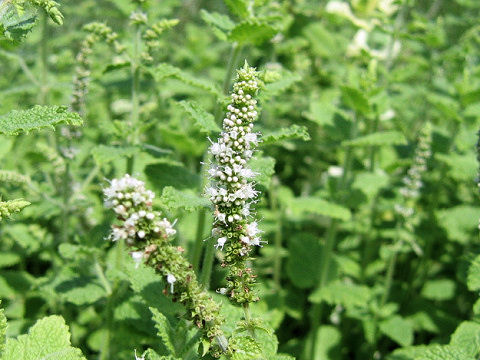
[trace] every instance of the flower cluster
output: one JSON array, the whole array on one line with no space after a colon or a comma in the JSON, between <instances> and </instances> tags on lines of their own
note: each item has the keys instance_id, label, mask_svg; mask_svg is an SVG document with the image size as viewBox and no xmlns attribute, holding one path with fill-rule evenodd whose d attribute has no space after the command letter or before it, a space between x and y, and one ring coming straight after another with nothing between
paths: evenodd
<instances>
[{"instance_id":1,"label":"flower cluster","mask_svg":"<svg viewBox=\"0 0 480 360\"><path fill-rule=\"evenodd\" d=\"M216 240L216 247L225 250L224 264L230 266L230 273L227 277L227 291L231 298L240 303L250 302L256 300L256 296L249 291L254 282L254 276L249 269L244 266L253 245L261 246L260 232L257 222L251 219L251 207L256 201L258 194L252 181L256 174L247 164L248 160L252 157L254 149L259 141L259 134L252 131L254 121L258 118L257 100L254 98L260 86L258 75L255 69L246 65L237 72L237 77L223 123L223 130L217 141L211 145L209 151L214 160L208 172L212 181L205 191L215 207L215 222L212 234Z\"/></svg>"},{"instance_id":2,"label":"flower cluster","mask_svg":"<svg viewBox=\"0 0 480 360\"><path fill-rule=\"evenodd\" d=\"M221 329L222 319L219 313L220 308L203 289L198 282L191 265L182 255L184 250L180 247L171 245L170 239L177 232L166 218L162 218L160 212L153 210L152 205L155 195L152 191L145 189L145 183L126 174L123 178L111 180L109 187L104 189L105 201L105 206L113 209L121 223L112 227L112 232L109 239L113 241L125 241L131 250L130 254L137 267L142 263L151 267L164 278L166 283L165 294L170 294L174 301L178 301L185 306L188 316L203 332L204 340L210 343L217 341L210 349L211 354L215 356L226 350L228 346L227 341Z\"/></svg>"},{"instance_id":3,"label":"flower cluster","mask_svg":"<svg viewBox=\"0 0 480 360\"><path fill-rule=\"evenodd\" d=\"M96 22L85 25L83 29L89 33L83 41L79 52L76 58L77 64L73 84L73 90L71 102L71 106L72 110L82 114L83 110L83 106L88 89L89 80L91 75L90 62L89 58L93 50L93 46L98 42L102 40L113 47L116 53L120 54L125 51L125 47L117 41L118 34L105 24Z\"/></svg>"},{"instance_id":4,"label":"flower cluster","mask_svg":"<svg viewBox=\"0 0 480 360\"><path fill-rule=\"evenodd\" d=\"M423 185L422 178L423 173L427 170L427 161L431 154L431 126L428 122L423 128L419 137L418 144L415 153L413 164L409 169L406 176L402 179L403 185L400 189L400 193L403 198L404 205L396 204L395 207L396 212L406 220L407 227L413 224L409 221L415 212L413 206L416 199L419 197L420 191Z\"/></svg>"}]
</instances>

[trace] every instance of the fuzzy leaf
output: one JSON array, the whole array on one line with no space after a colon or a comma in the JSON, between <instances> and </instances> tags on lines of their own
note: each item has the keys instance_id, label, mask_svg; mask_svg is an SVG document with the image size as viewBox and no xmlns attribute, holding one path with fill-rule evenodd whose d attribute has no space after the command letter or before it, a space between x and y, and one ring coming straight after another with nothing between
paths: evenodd
<instances>
[{"instance_id":1,"label":"fuzzy leaf","mask_svg":"<svg viewBox=\"0 0 480 360\"><path fill-rule=\"evenodd\" d=\"M403 134L397 131L386 131L384 132L380 132L374 133L356 138L356 139L344 141L342 142L342 146L361 146L359 147L368 146L384 146L403 145L407 144L407 140Z\"/></svg>"},{"instance_id":2,"label":"fuzzy leaf","mask_svg":"<svg viewBox=\"0 0 480 360\"><path fill-rule=\"evenodd\" d=\"M35 10L31 7L22 11L24 13L19 13L12 2L3 1L0 5L0 36L3 36L7 39L16 43L21 42L26 35L35 25L37 18Z\"/></svg>"},{"instance_id":3,"label":"fuzzy leaf","mask_svg":"<svg viewBox=\"0 0 480 360\"><path fill-rule=\"evenodd\" d=\"M281 128L272 132L266 134L262 136L262 141L259 145L267 145L274 144L280 142L284 140L299 139L306 141L310 140L310 136L306 127L304 126L292 125L286 128Z\"/></svg>"},{"instance_id":4,"label":"fuzzy leaf","mask_svg":"<svg viewBox=\"0 0 480 360\"><path fill-rule=\"evenodd\" d=\"M176 353L173 341L170 334L171 332L171 327L169 322L167 318L160 312L157 309L150 307L150 311L152 312L153 316L153 321L154 319L156 329L158 330L157 334L162 340L165 346L172 356L176 354Z\"/></svg>"},{"instance_id":5,"label":"fuzzy leaf","mask_svg":"<svg viewBox=\"0 0 480 360\"><path fill-rule=\"evenodd\" d=\"M132 146L128 147L120 147L101 145L96 145L91 151L92 154L95 161L98 165L102 165L119 159L123 159L134 156L135 154L139 152L138 148Z\"/></svg>"},{"instance_id":6,"label":"fuzzy leaf","mask_svg":"<svg viewBox=\"0 0 480 360\"><path fill-rule=\"evenodd\" d=\"M230 339L230 346L232 346L236 349L241 349L241 351L236 351L231 358L233 360L245 360L262 359L262 349L260 345L256 340L249 336L238 336Z\"/></svg>"},{"instance_id":7,"label":"fuzzy leaf","mask_svg":"<svg viewBox=\"0 0 480 360\"><path fill-rule=\"evenodd\" d=\"M218 125L215 123L214 116L201 107L201 105L196 102L192 101L181 101L176 103L183 108L190 116L194 121L196 126L200 131L208 134L213 132L217 133L221 131Z\"/></svg>"},{"instance_id":8,"label":"fuzzy leaf","mask_svg":"<svg viewBox=\"0 0 480 360\"><path fill-rule=\"evenodd\" d=\"M475 322L469 321L465 321L458 326L451 338L450 345L456 346L463 349L469 355L477 358L480 353L480 324Z\"/></svg>"},{"instance_id":9,"label":"fuzzy leaf","mask_svg":"<svg viewBox=\"0 0 480 360\"><path fill-rule=\"evenodd\" d=\"M167 186L162 190L161 202L167 207L172 210L175 210L180 208L185 210L189 212L193 211L199 208L207 208L210 206L210 202L206 199L186 190L178 190L171 186Z\"/></svg>"},{"instance_id":10,"label":"fuzzy leaf","mask_svg":"<svg viewBox=\"0 0 480 360\"><path fill-rule=\"evenodd\" d=\"M1 360L38 360L42 359L57 360L81 360L85 359L80 350L71 346L69 329L62 317L54 315L39 320L29 331L27 335L22 335L15 339L8 339L6 345L6 350Z\"/></svg>"},{"instance_id":11,"label":"fuzzy leaf","mask_svg":"<svg viewBox=\"0 0 480 360\"><path fill-rule=\"evenodd\" d=\"M202 18L212 29L219 39L225 41L227 40L227 36L226 32L230 31L236 24L226 15L215 12L209 12L203 9L200 12Z\"/></svg>"},{"instance_id":12,"label":"fuzzy leaf","mask_svg":"<svg viewBox=\"0 0 480 360\"><path fill-rule=\"evenodd\" d=\"M397 315L381 322L380 325L380 331L386 335L394 341L403 346L408 346L412 344L413 340L413 328L412 324L408 321Z\"/></svg>"},{"instance_id":13,"label":"fuzzy leaf","mask_svg":"<svg viewBox=\"0 0 480 360\"><path fill-rule=\"evenodd\" d=\"M0 117L0 134L12 135L16 135L22 132L27 132L44 128L52 128L56 125L62 123L73 125L82 125L82 120L77 113L67 111L67 107L63 106L43 106L37 105L28 110L14 110Z\"/></svg>"},{"instance_id":14,"label":"fuzzy leaf","mask_svg":"<svg viewBox=\"0 0 480 360\"><path fill-rule=\"evenodd\" d=\"M457 241L460 243L465 244L470 241L475 230L478 226L478 220L480 216L480 208L466 205L460 205L449 208L436 211L436 215L438 223L446 232L448 235L448 239L452 241Z\"/></svg>"},{"instance_id":15,"label":"fuzzy leaf","mask_svg":"<svg viewBox=\"0 0 480 360\"><path fill-rule=\"evenodd\" d=\"M465 349L456 346L448 345L434 345L428 347L424 354L420 355L419 357L414 359L415 360L474 360L475 358L469 355Z\"/></svg>"},{"instance_id":16,"label":"fuzzy leaf","mask_svg":"<svg viewBox=\"0 0 480 360\"><path fill-rule=\"evenodd\" d=\"M291 200L286 204L291 212L294 216L299 216L304 213L309 213L317 215L327 216L328 217L345 221L349 220L351 216L350 210L344 207L327 201L316 197L307 196L309 197L303 197L295 198Z\"/></svg>"}]
</instances>

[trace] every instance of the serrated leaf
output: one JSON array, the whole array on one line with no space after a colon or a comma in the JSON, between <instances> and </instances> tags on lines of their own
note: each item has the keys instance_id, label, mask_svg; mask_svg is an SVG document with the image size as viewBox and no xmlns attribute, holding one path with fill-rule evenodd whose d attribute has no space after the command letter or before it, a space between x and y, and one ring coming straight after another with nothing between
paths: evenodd
<instances>
[{"instance_id":1,"label":"serrated leaf","mask_svg":"<svg viewBox=\"0 0 480 360\"><path fill-rule=\"evenodd\" d=\"M281 128L275 131L265 133L262 137L262 141L260 145L268 145L277 143L285 140L300 139L304 141L310 140L310 136L308 130L305 126L292 125L286 128Z\"/></svg>"},{"instance_id":2,"label":"serrated leaf","mask_svg":"<svg viewBox=\"0 0 480 360\"><path fill-rule=\"evenodd\" d=\"M231 338L229 345L235 349L239 350L235 351L231 358L233 360L248 360L259 359L263 358L262 355L262 349L260 345L256 340L249 336L237 336Z\"/></svg>"},{"instance_id":3,"label":"serrated leaf","mask_svg":"<svg viewBox=\"0 0 480 360\"><path fill-rule=\"evenodd\" d=\"M43 106L37 105L28 110L14 110L0 117L0 134L12 135L16 135L22 132L27 132L44 128L52 128L56 125L63 123L73 125L82 125L82 119L77 113L69 112L65 106Z\"/></svg>"},{"instance_id":4,"label":"serrated leaf","mask_svg":"<svg viewBox=\"0 0 480 360\"><path fill-rule=\"evenodd\" d=\"M263 157L255 156L249 161L248 166L257 174L254 179L256 183L260 184L266 188L268 188L270 184L272 176L274 173L275 159L271 157Z\"/></svg>"},{"instance_id":5,"label":"serrated leaf","mask_svg":"<svg viewBox=\"0 0 480 360\"><path fill-rule=\"evenodd\" d=\"M480 255L478 255L472 262L469 267L467 277L467 285L469 290L474 291L479 291L480 289Z\"/></svg>"},{"instance_id":6,"label":"serrated leaf","mask_svg":"<svg viewBox=\"0 0 480 360\"><path fill-rule=\"evenodd\" d=\"M133 156L139 152L138 148L131 146L122 147L118 147L103 145L96 145L91 151L92 154L95 161L98 165L103 165L110 162L121 159L125 159Z\"/></svg>"},{"instance_id":7,"label":"serrated leaf","mask_svg":"<svg viewBox=\"0 0 480 360\"><path fill-rule=\"evenodd\" d=\"M155 323L155 326L157 330L157 335L161 338L163 343L172 356L176 354L175 346L171 337L171 326L167 318L160 312L157 309L150 307L150 311L151 311L153 315L153 319Z\"/></svg>"},{"instance_id":8,"label":"serrated leaf","mask_svg":"<svg viewBox=\"0 0 480 360\"><path fill-rule=\"evenodd\" d=\"M176 103L183 108L190 116L194 121L196 126L200 131L208 134L213 132L216 133L221 131L220 127L215 123L214 116L201 107L197 102L191 101L181 101Z\"/></svg>"},{"instance_id":9,"label":"serrated leaf","mask_svg":"<svg viewBox=\"0 0 480 360\"><path fill-rule=\"evenodd\" d=\"M380 324L380 331L386 335L394 341L403 346L408 346L412 344L413 340L413 328L412 324L408 321L397 315L395 315L386 320L382 321Z\"/></svg>"},{"instance_id":10,"label":"serrated leaf","mask_svg":"<svg viewBox=\"0 0 480 360\"><path fill-rule=\"evenodd\" d=\"M185 190L178 190L171 186L167 186L162 190L161 202L167 207L172 210L175 210L180 208L190 212L195 210L199 208L207 208L210 206L210 202L205 198L199 196L192 192Z\"/></svg>"},{"instance_id":11,"label":"serrated leaf","mask_svg":"<svg viewBox=\"0 0 480 360\"><path fill-rule=\"evenodd\" d=\"M451 338L450 345L456 346L462 349L469 355L477 358L480 353L480 324L475 322L469 321L465 321L458 326Z\"/></svg>"},{"instance_id":12,"label":"serrated leaf","mask_svg":"<svg viewBox=\"0 0 480 360\"><path fill-rule=\"evenodd\" d=\"M368 146L384 146L403 145L407 144L407 140L403 134L397 131L384 131L370 134L356 138L351 140L343 141L341 145L344 146L361 146L359 147Z\"/></svg>"},{"instance_id":13,"label":"serrated leaf","mask_svg":"<svg viewBox=\"0 0 480 360\"><path fill-rule=\"evenodd\" d=\"M305 213L320 215L328 217L345 221L349 220L351 216L351 213L349 209L337 204L335 204L319 198L310 196L308 196L295 198L290 200L286 205L291 213L295 216L299 216Z\"/></svg>"},{"instance_id":14,"label":"serrated leaf","mask_svg":"<svg viewBox=\"0 0 480 360\"><path fill-rule=\"evenodd\" d=\"M212 83L207 80L201 79L186 72L185 72L179 68L164 63L157 66L154 70L149 70L154 78L158 82L168 77L172 77L177 79L187 84L192 86L197 87L208 92L213 95L218 99L224 98L223 93L217 85Z\"/></svg>"},{"instance_id":15,"label":"serrated leaf","mask_svg":"<svg viewBox=\"0 0 480 360\"><path fill-rule=\"evenodd\" d=\"M2 35L9 40L18 43L22 41L24 37L28 34L35 25L37 18L35 9L30 7L25 12L25 8L22 12L24 13L19 13L12 2L3 1L0 5L0 35Z\"/></svg>"},{"instance_id":16,"label":"serrated leaf","mask_svg":"<svg viewBox=\"0 0 480 360\"><path fill-rule=\"evenodd\" d=\"M451 299L455 296L456 292L456 285L454 281L450 279L433 279L435 280L430 280L426 282L422 290L421 295L428 299L441 301L443 300L447 300Z\"/></svg>"},{"instance_id":17,"label":"serrated leaf","mask_svg":"<svg viewBox=\"0 0 480 360\"><path fill-rule=\"evenodd\" d=\"M85 359L80 350L71 346L69 329L62 317L54 315L39 320L29 331L27 335L22 335L15 339L8 339L6 345L6 349L2 360L38 360L42 359L57 360L83 360Z\"/></svg>"},{"instance_id":18,"label":"serrated leaf","mask_svg":"<svg viewBox=\"0 0 480 360\"><path fill-rule=\"evenodd\" d=\"M272 38L277 32L277 30L268 24L257 21L245 21L236 25L231 31L228 37L231 42L237 42L242 45L249 44L259 45L265 41Z\"/></svg>"},{"instance_id":19,"label":"serrated leaf","mask_svg":"<svg viewBox=\"0 0 480 360\"><path fill-rule=\"evenodd\" d=\"M215 12L209 12L203 9L199 12L202 18L213 30L216 35L223 41L227 40L227 32L231 30L236 24L226 15Z\"/></svg>"}]
</instances>

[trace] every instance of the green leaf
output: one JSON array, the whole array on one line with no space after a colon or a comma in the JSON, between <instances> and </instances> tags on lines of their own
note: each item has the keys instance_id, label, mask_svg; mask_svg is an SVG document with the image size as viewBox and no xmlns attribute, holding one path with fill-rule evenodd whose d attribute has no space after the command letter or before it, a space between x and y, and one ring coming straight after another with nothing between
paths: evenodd
<instances>
[{"instance_id":1,"label":"green leaf","mask_svg":"<svg viewBox=\"0 0 480 360\"><path fill-rule=\"evenodd\" d=\"M381 322L380 325L380 331L386 335L394 341L403 346L408 346L412 344L413 340L413 328L412 324L408 321L397 315L395 315L388 319Z\"/></svg>"},{"instance_id":2,"label":"green leaf","mask_svg":"<svg viewBox=\"0 0 480 360\"><path fill-rule=\"evenodd\" d=\"M350 108L361 114L366 114L370 111L370 106L367 98L358 89L351 87L346 86L342 86L341 89L343 102Z\"/></svg>"},{"instance_id":3,"label":"green leaf","mask_svg":"<svg viewBox=\"0 0 480 360\"><path fill-rule=\"evenodd\" d=\"M5 350L7 321L7 320L4 314L4 309L0 307L0 358L4 359L3 358L2 355ZM0 304L1 306L1 302L0 300Z\"/></svg>"},{"instance_id":4,"label":"green leaf","mask_svg":"<svg viewBox=\"0 0 480 360\"><path fill-rule=\"evenodd\" d=\"M434 345L428 347L424 353L414 360L469 360L475 360L475 358L469 355L465 349L458 347L450 345L443 345L445 346L438 345Z\"/></svg>"},{"instance_id":5,"label":"green leaf","mask_svg":"<svg viewBox=\"0 0 480 360\"><path fill-rule=\"evenodd\" d=\"M18 264L21 260L22 259L20 255L14 252L8 251L2 251L0 254L0 268L9 267Z\"/></svg>"},{"instance_id":6,"label":"green leaf","mask_svg":"<svg viewBox=\"0 0 480 360\"><path fill-rule=\"evenodd\" d=\"M322 259L322 254L324 250L324 246L320 243L320 239L308 233L300 233L289 238L288 246L289 252L289 256L287 262L287 274L295 287L302 288L309 288L315 286L319 280L322 263L320 259ZM329 263L328 273L329 275L328 280L331 280L337 272L337 265L334 260Z\"/></svg>"},{"instance_id":7,"label":"green leaf","mask_svg":"<svg viewBox=\"0 0 480 360\"><path fill-rule=\"evenodd\" d=\"M246 0L224 0L226 5L232 13L241 18L246 18L249 16L248 3Z\"/></svg>"},{"instance_id":8,"label":"green leaf","mask_svg":"<svg viewBox=\"0 0 480 360\"><path fill-rule=\"evenodd\" d=\"M263 100L267 100L284 92L288 89L295 83L302 80L300 75L293 73L285 73L280 75L280 78L276 81L269 83L264 86L264 90L262 91L261 96Z\"/></svg>"},{"instance_id":9,"label":"green leaf","mask_svg":"<svg viewBox=\"0 0 480 360\"><path fill-rule=\"evenodd\" d=\"M469 290L474 291L479 291L480 289L480 255L478 255L472 262L469 267L468 271L467 280L467 285Z\"/></svg>"},{"instance_id":10,"label":"green leaf","mask_svg":"<svg viewBox=\"0 0 480 360\"><path fill-rule=\"evenodd\" d=\"M450 279L437 279L433 280L430 280L426 282L422 290L421 295L428 299L441 301L444 300L449 300L453 298L456 294L456 285L454 281Z\"/></svg>"},{"instance_id":11,"label":"green leaf","mask_svg":"<svg viewBox=\"0 0 480 360\"><path fill-rule=\"evenodd\" d=\"M478 220L480 217L480 208L466 205L460 205L446 209L437 210L436 215L438 223L446 232L448 235L448 239L452 241L456 241L462 244L467 244L472 238L475 231L478 231Z\"/></svg>"},{"instance_id":12,"label":"green leaf","mask_svg":"<svg viewBox=\"0 0 480 360\"><path fill-rule=\"evenodd\" d=\"M350 210L342 206L327 201L316 197L308 196L303 197L295 198L286 203L288 210L295 216L299 216L305 213L320 215L328 217L345 221L349 220L351 218L351 214Z\"/></svg>"},{"instance_id":13,"label":"green leaf","mask_svg":"<svg viewBox=\"0 0 480 360\"><path fill-rule=\"evenodd\" d=\"M181 101L176 103L183 108L190 116L194 121L196 126L200 131L208 134L214 132L212 133L217 133L221 131L220 127L215 123L214 116L201 107L197 102L191 101Z\"/></svg>"},{"instance_id":14,"label":"green leaf","mask_svg":"<svg viewBox=\"0 0 480 360\"><path fill-rule=\"evenodd\" d=\"M125 159L133 156L139 152L139 149L133 146L119 147L103 145L96 145L91 151L92 154L95 161L98 165L103 165L110 162L120 159Z\"/></svg>"},{"instance_id":15,"label":"green leaf","mask_svg":"<svg viewBox=\"0 0 480 360\"><path fill-rule=\"evenodd\" d=\"M455 331L451 338L450 345L456 346L462 349L469 355L473 357L478 358L480 351L480 324L475 322L470 321L466 321L461 323Z\"/></svg>"},{"instance_id":16,"label":"green leaf","mask_svg":"<svg viewBox=\"0 0 480 360\"><path fill-rule=\"evenodd\" d=\"M157 330L157 334L161 339L167 349L171 355L175 355L176 352L173 340L171 337L171 328L170 324L168 320L161 312L154 308L150 307L150 311L151 311L153 315L153 319L155 323L155 326Z\"/></svg>"},{"instance_id":17,"label":"green leaf","mask_svg":"<svg viewBox=\"0 0 480 360\"><path fill-rule=\"evenodd\" d=\"M209 12L203 9L200 12L202 19L209 25L220 40L227 41L227 32L234 28L235 24L227 15L214 12Z\"/></svg>"},{"instance_id":18,"label":"green leaf","mask_svg":"<svg viewBox=\"0 0 480 360\"><path fill-rule=\"evenodd\" d=\"M29 331L27 335L22 335L15 339L8 339L6 345L6 350L1 360L38 360L42 359L55 360L81 360L85 359L80 350L71 346L69 329L62 317L54 315L39 320Z\"/></svg>"},{"instance_id":19,"label":"green leaf","mask_svg":"<svg viewBox=\"0 0 480 360\"><path fill-rule=\"evenodd\" d=\"M339 304L348 309L356 307L360 307L364 308L371 300L372 296L372 292L367 286L344 282L340 280L338 280L314 291L309 297L309 301L315 303L319 303L323 301L335 305Z\"/></svg>"},{"instance_id":20,"label":"green leaf","mask_svg":"<svg viewBox=\"0 0 480 360\"><path fill-rule=\"evenodd\" d=\"M260 184L266 188L268 188L270 184L272 176L275 172L274 168L275 164L275 159L271 157L263 157L255 156L250 160L248 164L253 171L257 174L254 179L256 183Z\"/></svg>"},{"instance_id":21,"label":"green leaf","mask_svg":"<svg viewBox=\"0 0 480 360\"><path fill-rule=\"evenodd\" d=\"M183 209L189 212L193 211L199 208L207 208L210 206L210 202L206 198L198 196L194 193L187 190L178 190L171 186L167 186L162 190L161 202L167 207L171 210Z\"/></svg>"},{"instance_id":22,"label":"green leaf","mask_svg":"<svg viewBox=\"0 0 480 360\"><path fill-rule=\"evenodd\" d=\"M286 128L281 128L272 132L268 132L263 135L261 139L262 139L261 145L268 145L277 143L286 140L297 139L301 139L304 141L310 140L310 136L306 127L304 126L292 125Z\"/></svg>"},{"instance_id":23,"label":"green leaf","mask_svg":"<svg viewBox=\"0 0 480 360\"><path fill-rule=\"evenodd\" d=\"M23 9L22 13L16 9L14 4L11 2L3 1L0 5L0 36L2 35L9 40L18 43L22 41L24 37L28 34L35 25L37 18L35 9L29 6L27 10Z\"/></svg>"},{"instance_id":24,"label":"green leaf","mask_svg":"<svg viewBox=\"0 0 480 360\"><path fill-rule=\"evenodd\" d=\"M198 186L200 182L200 177L196 174L192 173L180 163L166 161L148 165L145 169L145 172L150 182L154 185L156 189L162 189L166 186L173 186L179 189L194 188Z\"/></svg>"},{"instance_id":25,"label":"green leaf","mask_svg":"<svg viewBox=\"0 0 480 360\"><path fill-rule=\"evenodd\" d=\"M277 30L268 24L258 21L248 20L250 21L245 21L238 24L232 29L229 35L229 40L236 42L243 45L247 44L251 44L258 45L272 38L277 32Z\"/></svg>"},{"instance_id":26,"label":"green leaf","mask_svg":"<svg viewBox=\"0 0 480 360\"><path fill-rule=\"evenodd\" d=\"M67 107L63 106L43 106L37 105L28 110L14 110L0 117L0 134L12 135L16 135L22 132L27 132L44 128L54 128L54 126L63 123L73 125L82 125L82 120L77 113L67 111Z\"/></svg>"},{"instance_id":27,"label":"green leaf","mask_svg":"<svg viewBox=\"0 0 480 360\"><path fill-rule=\"evenodd\" d=\"M263 359L262 353L262 349L260 345L256 340L249 336L237 336L230 338L230 342L229 346L235 349L239 350L235 351L231 358L233 360L244 360Z\"/></svg>"},{"instance_id":28,"label":"green leaf","mask_svg":"<svg viewBox=\"0 0 480 360\"><path fill-rule=\"evenodd\" d=\"M384 146L403 145L407 144L407 140L403 134L397 131L387 131L383 132L378 132L355 138L355 139L343 141L341 145L344 146L362 146L360 147L369 146Z\"/></svg>"},{"instance_id":29,"label":"green leaf","mask_svg":"<svg viewBox=\"0 0 480 360\"><path fill-rule=\"evenodd\" d=\"M198 78L198 76L194 76L188 73L183 71L179 68L164 63L157 66L154 70L150 70L150 71L155 80L158 82L168 77L172 77L177 79L181 81L186 84L199 88L208 92L213 95L218 99L223 99L224 96L223 93L217 85L210 82L210 81Z\"/></svg>"},{"instance_id":30,"label":"green leaf","mask_svg":"<svg viewBox=\"0 0 480 360\"><path fill-rule=\"evenodd\" d=\"M333 326L320 326L315 335L316 339L315 344L316 349L314 350L316 355L316 359L333 360L341 360L341 340L342 336L339 330ZM311 342L312 338L308 338L307 343ZM308 346L312 346L309 343Z\"/></svg>"}]
</instances>

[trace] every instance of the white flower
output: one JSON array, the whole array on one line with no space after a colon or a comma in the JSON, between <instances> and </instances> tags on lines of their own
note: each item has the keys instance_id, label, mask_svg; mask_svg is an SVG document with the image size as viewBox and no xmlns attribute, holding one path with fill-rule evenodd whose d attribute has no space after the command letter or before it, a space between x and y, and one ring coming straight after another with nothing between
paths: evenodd
<instances>
[{"instance_id":1,"label":"white flower","mask_svg":"<svg viewBox=\"0 0 480 360\"><path fill-rule=\"evenodd\" d=\"M145 231L141 230L137 232L137 234L139 238L143 239L144 238L146 234L145 235Z\"/></svg>"},{"instance_id":2,"label":"white flower","mask_svg":"<svg viewBox=\"0 0 480 360\"><path fill-rule=\"evenodd\" d=\"M140 251L134 251L136 252L131 252L130 254L132 258L135 263L135 268L139 268L138 267L142 261L142 260L144 256L144 252Z\"/></svg>"},{"instance_id":3,"label":"white flower","mask_svg":"<svg viewBox=\"0 0 480 360\"><path fill-rule=\"evenodd\" d=\"M392 109L388 109L388 110L381 114L379 118L382 121L387 121L393 119L396 115L395 111Z\"/></svg>"},{"instance_id":4,"label":"white flower","mask_svg":"<svg viewBox=\"0 0 480 360\"><path fill-rule=\"evenodd\" d=\"M258 228L258 224L255 220L251 223L246 225L246 232L249 237L254 237L259 233L262 231L259 229Z\"/></svg>"},{"instance_id":5,"label":"white flower","mask_svg":"<svg viewBox=\"0 0 480 360\"><path fill-rule=\"evenodd\" d=\"M217 249L219 248L223 249L224 246L227 240L227 238L225 237L221 237L217 239L217 243L218 244L214 245Z\"/></svg>"},{"instance_id":6,"label":"white flower","mask_svg":"<svg viewBox=\"0 0 480 360\"><path fill-rule=\"evenodd\" d=\"M174 284L176 281L176 277L172 274L168 274L167 277L167 281L170 285L170 291L173 295L174 289Z\"/></svg>"},{"instance_id":7,"label":"white flower","mask_svg":"<svg viewBox=\"0 0 480 360\"><path fill-rule=\"evenodd\" d=\"M338 166L330 166L328 169L328 175L331 177L335 177L337 178L342 176L343 174L343 168Z\"/></svg>"}]
</instances>

